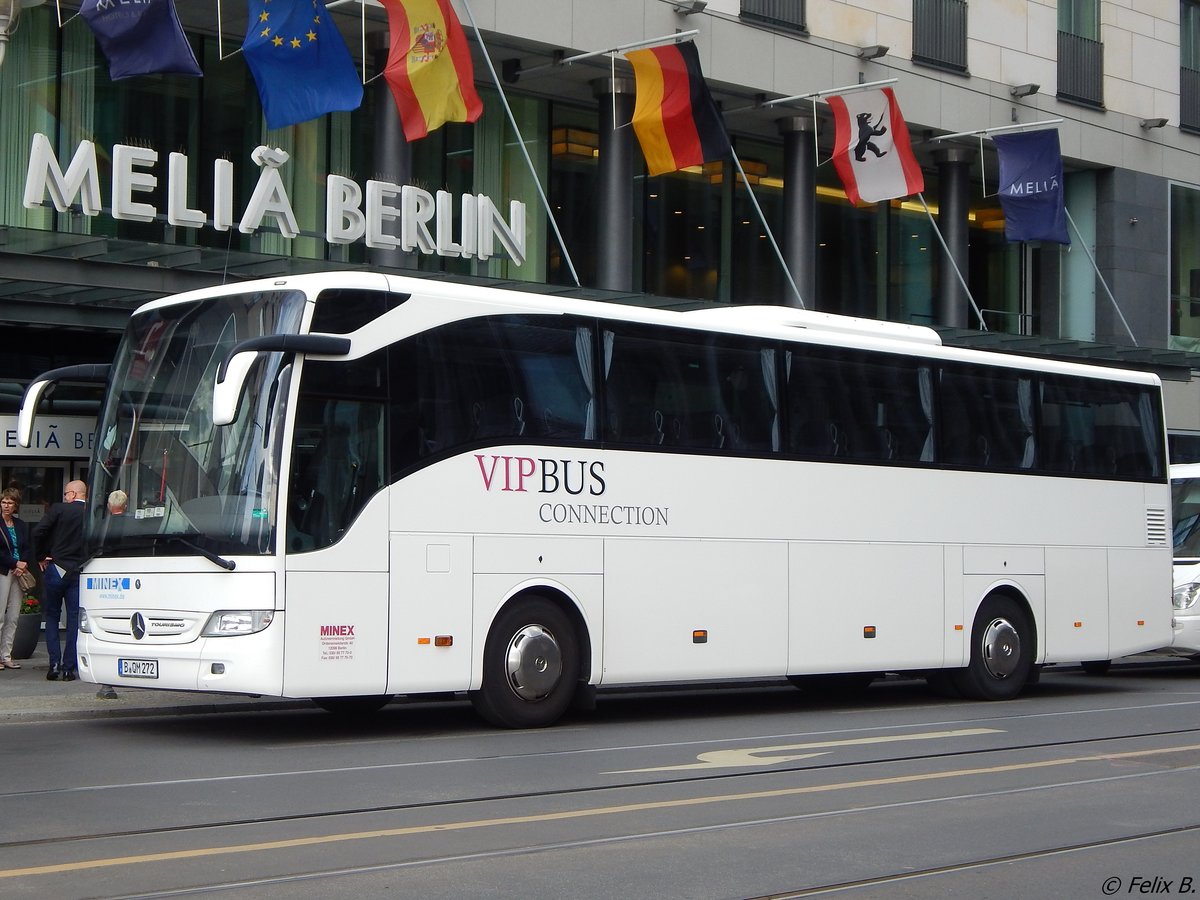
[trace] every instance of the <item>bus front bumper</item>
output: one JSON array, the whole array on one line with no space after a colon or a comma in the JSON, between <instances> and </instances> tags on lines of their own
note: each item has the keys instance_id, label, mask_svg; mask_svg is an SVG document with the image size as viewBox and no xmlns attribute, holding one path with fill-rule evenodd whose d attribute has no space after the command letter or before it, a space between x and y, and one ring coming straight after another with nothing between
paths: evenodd
<instances>
[{"instance_id":1,"label":"bus front bumper","mask_svg":"<svg viewBox=\"0 0 1200 900\"><path fill-rule=\"evenodd\" d=\"M120 643L103 640L95 634L80 633L77 647L79 674L83 680L99 684L144 688L274 696L282 696L283 664L282 640L283 626L282 615L278 615L273 623L261 632L236 636L201 638L184 644Z\"/></svg>"}]
</instances>

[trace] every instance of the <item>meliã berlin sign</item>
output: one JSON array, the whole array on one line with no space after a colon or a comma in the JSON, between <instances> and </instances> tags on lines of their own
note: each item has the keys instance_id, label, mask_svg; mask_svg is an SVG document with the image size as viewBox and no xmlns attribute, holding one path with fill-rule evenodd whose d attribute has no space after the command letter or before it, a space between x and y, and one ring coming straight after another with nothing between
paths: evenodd
<instances>
[{"instance_id":1,"label":"meli\u00e3 berlin sign","mask_svg":"<svg viewBox=\"0 0 1200 900\"><path fill-rule=\"evenodd\" d=\"M362 239L370 248L393 249L447 257L487 260L500 250L520 266L525 260L525 204L511 200L507 221L490 198L482 194L462 194L458 201L447 191L432 193L413 186L369 179L364 188L347 177L327 175L325 241L345 245ZM259 171L258 181L239 218L234 219L234 162L224 159L213 160L213 194L209 210L189 206L187 155L170 152L166 168L166 221L173 226L198 229L209 226L218 231L236 230L251 235L268 221L286 238L295 238L300 230L279 170L290 158L287 152L259 145L250 156ZM87 216L99 216L103 208L95 143L81 140L65 173L47 136L38 132L33 136L23 198L25 208L41 207L48 192L55 209L65 213L75 205ZM116 144L111 152L111 214L114 219L147 222L154 221L160 211L143 197L158 187L159 153L155 149Z\"/></svg>"}]
</instances>

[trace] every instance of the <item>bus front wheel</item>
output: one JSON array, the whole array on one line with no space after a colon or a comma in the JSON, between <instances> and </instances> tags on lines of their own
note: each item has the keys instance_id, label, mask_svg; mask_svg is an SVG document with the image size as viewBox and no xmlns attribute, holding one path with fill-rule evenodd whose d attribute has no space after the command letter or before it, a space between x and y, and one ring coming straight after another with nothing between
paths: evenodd
<instances>
[{"instance_id":1,"label":"bus front wheel","mask_svg":"<svg viewBox=\"0 0 1200 900\"><path fill-rule=\"evenodd\" d=\"M500 614L489 633L484 650L482 687L470 695L477 712L488 722L502 727L527 728L548 726L560 718L571 702L579 672L578 638L568 616L556 604L542 597L533 597L513 603Z\"/></svg>"},{"instance_id":2,"label":"bus front wheel","mask_svg":"<svg viewBox=\"0 0 1200 900\"><path fill-rule=\"evenodd\" d=\"M986 700L1005 700L1014 698L1025 687L1033 666L1034 644L1033 629L1022 606L1008 596L990 596L981 604L973 625L969 665L952 673L953 684L966 698Z\"/></svg>"}]
</instances>

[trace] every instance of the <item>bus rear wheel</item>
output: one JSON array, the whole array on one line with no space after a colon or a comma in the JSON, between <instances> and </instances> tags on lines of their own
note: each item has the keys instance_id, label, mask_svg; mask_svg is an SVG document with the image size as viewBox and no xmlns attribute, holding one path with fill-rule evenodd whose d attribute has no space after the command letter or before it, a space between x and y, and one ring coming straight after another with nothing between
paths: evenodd
<instances>
[{"instance_id":1,"label":"bus rear wheel","mask_svg":"<svg viewBox=\"0 0 1200 900\"><path fill-rule=\"evenodd\" d=\"M477 712L487 721L498 726L512 728L546 727L558 720L570 705L579 671L578 638L568 616L554 603L542 597L531 597L512 604L502 612L493 625L485 644L482 687L470 695Z\"/></svg>"},{"instance_id":2,"label":"bus rear wheel","mask_svg":"<svg viewBox=\"0 0 1200 900\"><path fill-rule=\"evenodd\" d=\"M990 596L981 604L973 625L969 663L966 668L955 670L951 677L954 685L966 698L986 700L1006 700L1014 698L1025 686L1033 668L1034 641L1032 627L1023 608L1013 599L1003 596Z\"/></svg>"}]
</instances>

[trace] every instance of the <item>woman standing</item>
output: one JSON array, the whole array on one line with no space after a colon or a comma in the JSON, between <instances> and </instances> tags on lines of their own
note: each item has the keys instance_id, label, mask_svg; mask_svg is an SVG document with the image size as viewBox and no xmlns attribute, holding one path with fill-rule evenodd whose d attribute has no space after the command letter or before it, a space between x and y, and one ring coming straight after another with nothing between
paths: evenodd
<instances>
[{"instance_id":1,"label":"woman standing","mask_svg":"<svg viewBox=\"0 0 1200 900\"><path fill-rule=\"evenodd\" d=\"M19 491L9 488L0 492L0 574L0 612L0 670L5 668L20 669L21 665L10 659L21 608L25 592L19 584L19 576L28 569L28 558L32 556L29 525L17 517L21 496Z\"/></svg>"}]
</instances>

